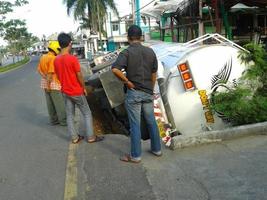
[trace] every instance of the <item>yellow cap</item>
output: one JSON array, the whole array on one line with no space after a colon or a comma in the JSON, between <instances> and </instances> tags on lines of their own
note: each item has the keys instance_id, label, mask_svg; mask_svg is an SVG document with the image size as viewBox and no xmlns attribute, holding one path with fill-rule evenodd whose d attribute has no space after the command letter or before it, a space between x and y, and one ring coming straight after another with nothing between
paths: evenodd
<instances>
[{"instance_id":1,"label":"yellow cap","mask_svg":"<svg viewBox=\"0 0 267 200\"><path fill-rule=\"evenodd\" d=\"M48 48L52 50L57 54L59 54L60 50L60 46L58 41L50 41L48 47Z\"/></svg>"}]
</instances>

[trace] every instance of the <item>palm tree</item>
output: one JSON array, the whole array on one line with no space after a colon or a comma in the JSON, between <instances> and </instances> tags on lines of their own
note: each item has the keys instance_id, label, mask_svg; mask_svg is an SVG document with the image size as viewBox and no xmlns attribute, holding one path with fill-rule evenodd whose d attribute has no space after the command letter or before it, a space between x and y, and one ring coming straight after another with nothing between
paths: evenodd
<instances>
[{"instance_id":1,"label":"palm tree","mask_svg":"<svg viewBox=\"0 0 267 200\"><path fill-rule=\"evenodd\" d=\"M67 10L68 15L70 15L73 11L74 19L79 21L82 20L83 22L87 19L87 23L83 23L84 26L86 24L91 31L96 31L100 32L104 31L102 29L107 11L108 6L114 11L118 14L118 13L114 0L63 0L63 3L66 4Z\"/></svg>"}]
</instances>

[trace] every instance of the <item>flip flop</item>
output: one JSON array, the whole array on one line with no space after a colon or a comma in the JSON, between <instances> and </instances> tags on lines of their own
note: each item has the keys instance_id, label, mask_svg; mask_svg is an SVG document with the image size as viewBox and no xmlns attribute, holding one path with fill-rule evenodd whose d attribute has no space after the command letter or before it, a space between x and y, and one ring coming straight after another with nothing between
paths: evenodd
<instances>
[{"instance_id":1,"label":"flip flop","mask_svg":"<svg viewBox=\"0 0 267 200\"><path fill-rule=\"evenodd\" d=\"M103 140L104 140L104 136L95 136L95 138L93 139L88 139L87 142L90 143L99 142Z\"/></svg>"},{"instance_id":2,"label":"flip flop","mask_svg":"<svg viewBox=\"0 0 267 200\"><path fill-rule=\"evenodd\" d=\"M141 158L140 160L136 160L132 158L131 157L129 154L125 154L124 156L120 157L120 160L124 162L135 163L136 164L141 162Z\"/></svg>"},{"instance_id":3,"label":"flip flop","mask_svg":"<svg viewBox=\"0 0 267 200\"><path fill-rule=\"evenodd\" d=\"M81 142L84 138L84 136L78 135L78 138L72 140L72 144L77 144Z\"/></svg>"}]
</instances>

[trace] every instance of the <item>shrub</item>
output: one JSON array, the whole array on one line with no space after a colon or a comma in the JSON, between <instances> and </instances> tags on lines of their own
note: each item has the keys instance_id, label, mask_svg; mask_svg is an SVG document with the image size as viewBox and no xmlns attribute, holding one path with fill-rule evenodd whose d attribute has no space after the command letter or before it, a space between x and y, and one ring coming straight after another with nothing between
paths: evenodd
<instances>
[{"instance_id":1,"label":"shrub","mask_svg":"<svg viewBox=\"0 0 267 200\"><path fill-rule=\"evenodd\" d=\"M267 121L267 59L266 53L263 48L258 45L253 44L249 44L244 47L250 52L241 52L239 56L242 62L246 64L247 68L238 82L237 86L225 92L216 92L212 98L212 109L217 112L223 115L223 119L227 120L234 125L238 125L254 123L260 122Z\"/></svg>"}]
</instances>

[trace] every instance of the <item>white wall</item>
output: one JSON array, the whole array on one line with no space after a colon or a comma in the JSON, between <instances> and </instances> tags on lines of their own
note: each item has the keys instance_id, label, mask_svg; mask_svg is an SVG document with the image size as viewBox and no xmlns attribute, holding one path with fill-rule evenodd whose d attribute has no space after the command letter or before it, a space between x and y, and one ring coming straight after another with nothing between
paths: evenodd
<instances>
[{"instance_id":1,"label":"white wall","mask_svg":"<svg viewBox=\"0 0 267 200\"><path fill-rule=\"evenodd\" d=\"M106 17L106 25L104 25L104 29L105 28L107 32L107 36L109 37L122 35L126 33L126 26L125 22L119 22L119 19L114 12L110 9L109 8L107 13L108 13ZM115 25L117 25L117 30L113 29L115 28Z\"/></svg>"}]
</instances>

